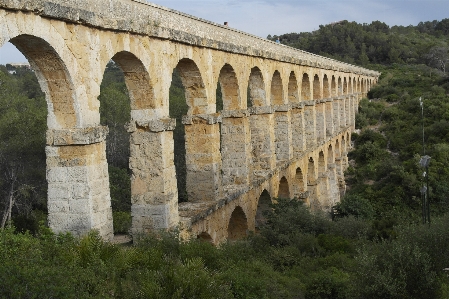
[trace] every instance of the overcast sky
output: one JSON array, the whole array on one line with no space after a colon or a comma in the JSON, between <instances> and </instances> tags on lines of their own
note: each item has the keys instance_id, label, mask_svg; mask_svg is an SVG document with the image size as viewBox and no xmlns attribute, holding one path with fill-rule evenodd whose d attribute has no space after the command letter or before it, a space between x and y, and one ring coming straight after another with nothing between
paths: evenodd
<instances>
[{"instance_id":1,"label":"overcast sky","mask_svg":"<svg viewBox=\"0 0 449 299\"><path fill-rule=\"evenodd\" d=\"M396 25L416 25L421 21L441 20L449 17L449 0L307 0L224 0L152 0L151 2L221 24L227 21L231 27L265 38L268 34L272 35L295 32L308 32L318 29L320 25L342 20L354 21L358 23L370 23L377 20L384 22L391 26ZM0 65L9 62L23 62L27 60L10 44L6 44L0 51Z\"/></svg>"}]
</instances>

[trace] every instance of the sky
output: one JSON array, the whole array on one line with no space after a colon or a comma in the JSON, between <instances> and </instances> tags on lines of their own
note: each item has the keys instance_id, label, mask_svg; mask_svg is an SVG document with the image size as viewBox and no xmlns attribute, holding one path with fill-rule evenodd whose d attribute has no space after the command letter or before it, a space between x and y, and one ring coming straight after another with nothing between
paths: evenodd
<instances>
[{"instance_id":1,"label":"sky","mask_svg":"<svg viewBox=\"0 0 449 299\"><path fill-rule=\"evenodd\" d=\"M275 35L296 32L308 32L319 29L319 25L323 25L342 20L354 21L358 23L370 23L377 20L385 23L391 26L396 25L416 25L421 21L441 20L449 17L449 0L307 0L214 0L152 0L151 2L198 17L221 24L227 21L231 27L265 38L268 34ZM0 49L0 65L9 62L25 62L26 60L14 46L8 43Z\"/></svg>"}]
</instances>

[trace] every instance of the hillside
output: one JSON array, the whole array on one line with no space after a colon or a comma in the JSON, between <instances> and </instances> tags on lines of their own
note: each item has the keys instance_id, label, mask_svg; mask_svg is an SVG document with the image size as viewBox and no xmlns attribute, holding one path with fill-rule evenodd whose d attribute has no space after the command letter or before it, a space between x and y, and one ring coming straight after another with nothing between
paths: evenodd
<instances>
[{"instance_id":1,"label":"hillside","mask_svg":"<svg viewBox=\"0 0 449 299\"><path fill-rule=\"evenodd\" d=\"M345 174L349 188L331 220L328 214L313 213L299 201L280 199L266 215L267 224L260 232L244 240L216 247L198 240L182 243L175 231L165 235L149 236L135 245L124 247L104 243L95 232L80 240L68 235L55 235L45 227L46 211L45 155L46 104L33 72L21 69L14 75L7 72L9 67L0 66L0 99L2 112L0 116L0 173L7 175L0 182L0 210L4 211L12 195L16 203L12 212L13 227L0 231L0 298L305 298L309 299L378 298L449 298L449 279L443 269L449 267L449 79L446 73L449 44L449 19L405 27L390 27L383 23L359 24L344 21L337 24L321 26L316 32L279 35L281 42L314 53L361 65L382 72L379 82L361 102L356 121L358 132L353 134L354 148L349 154L352 165ZM124 146L127 135L122 126L129 118L128 96L121 71L114 63L109 63L101 87L101 123L110 127L111 132L107 142L112 202L114 211L114 227L125 233L129 224L129 171L127 167L128 148ZM420 189L424 182L418 162L423 153L422 124L425 132L425 153L432 157L428 172L431 224L422 225ZM175 72L170 92L170 117L180 118L186 111L182 85ZM175 161L178 173L182 172L183 130L181 125L175 129ZM423 111L418 99L423 100ZM184 188L181 181L177 188Z\"/></svg>"}]
</instances>

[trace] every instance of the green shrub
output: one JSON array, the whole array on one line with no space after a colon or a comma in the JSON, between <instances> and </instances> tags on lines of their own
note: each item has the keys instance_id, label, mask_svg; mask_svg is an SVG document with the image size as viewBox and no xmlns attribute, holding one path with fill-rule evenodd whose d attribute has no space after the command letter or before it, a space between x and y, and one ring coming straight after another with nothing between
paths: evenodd
<instances>
[{"instance_id":1,"label":"green shrub","mask_svg":"<svg viewBox=\"0 0 449 299\"><path fill-rule=\"evenodd\" d=\"M132 220L131 213L129 212L123 212L119 211L117 212L113 212L113 223L114 233L120 233L125 234L129 233L132 224Z\"/></svg>"}]
</instances>

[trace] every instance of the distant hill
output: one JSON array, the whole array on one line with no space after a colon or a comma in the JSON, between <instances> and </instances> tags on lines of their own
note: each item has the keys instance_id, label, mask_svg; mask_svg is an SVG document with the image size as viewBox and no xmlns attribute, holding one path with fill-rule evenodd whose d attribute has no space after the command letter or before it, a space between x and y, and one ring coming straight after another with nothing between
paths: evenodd
<instances>
[{"instance_id":1,"label":"distant hill","mask_svg":"<svg viewBox=\"0 0 449 299\"><path fill-rule=\"evenodd\" d=\"M365 66L369 64L389 64L393 63L424 64L438 68L444 72L446 60L443 67L441 59L448 59L447 52L449 48L449 19L421 22L416 26L396 26L390 27L381 21L375 21L370 24L359 24L355 22L343 21L326 25L320 25L320 29L313 32L292 33L270 36L266 37L273 41L279 38L281 43L313 53L354 64Z\"/></svg>"}]
</instances>

